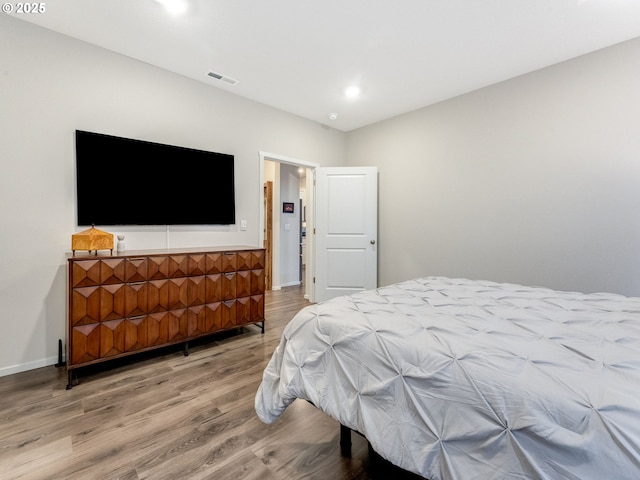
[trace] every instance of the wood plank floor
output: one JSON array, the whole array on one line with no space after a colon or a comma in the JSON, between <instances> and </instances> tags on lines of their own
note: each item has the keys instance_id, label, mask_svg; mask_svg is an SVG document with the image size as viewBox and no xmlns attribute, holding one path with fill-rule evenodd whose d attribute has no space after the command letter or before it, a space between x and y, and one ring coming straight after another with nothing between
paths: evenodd
<instances>
[{"instance_id":1,"label":"wood plank floor","mask_svg":"<svg viewBox=\"0 0 640 480\"><path fill-rule=\"evenodd\" d=\"M275 424L265 425L259 421L254 410L254 398L264 368L276 346L285 325L299 309L307 305L300 287L288 287L278 292L268 292L266 298L266 333L262 335L259 328L251 326L238 333L221 335L190 346L190 355L184 356L180 346L79 371L79 385L66 391L67 378L65 369L52 366L0 378L0 479L234 479L286 480L297 479L413 479L420 478L395 468L368 452L366 441L354 433L352 456L348 458L340 455L338 423L306 402L297 400Z\"/></svg>"}]
</instances>

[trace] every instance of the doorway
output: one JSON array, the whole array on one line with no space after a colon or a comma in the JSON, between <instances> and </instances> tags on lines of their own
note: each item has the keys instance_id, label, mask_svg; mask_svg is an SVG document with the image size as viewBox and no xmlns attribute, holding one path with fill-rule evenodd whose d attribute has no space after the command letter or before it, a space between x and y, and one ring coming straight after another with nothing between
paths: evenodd
<instances>
[{"instance_id":1,"label":"doorway","mask_svg":"<svg viewBox=\"0 0 640 480\"><path fill-rule=\"evenodd\" d=\"M302 284L302 291L306 300L313 301L314 296L313 280L313 236L306 233L313 230L307 227L313 224L313 182L314 170L318 164L260 151L260 178L261 186L270 196L264 195L260 221L261 242L267 250L267 272L271 281L271 289L278 290L285 287ZM269 210L268 201L272 205Z\"/></svg>"}]
</instances>

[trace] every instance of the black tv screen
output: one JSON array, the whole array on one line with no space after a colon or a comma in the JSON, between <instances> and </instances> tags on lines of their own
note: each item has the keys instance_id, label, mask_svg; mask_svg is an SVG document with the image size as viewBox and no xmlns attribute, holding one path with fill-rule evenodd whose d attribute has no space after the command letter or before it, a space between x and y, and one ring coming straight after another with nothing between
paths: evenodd
<instances>
[{"instance_id":1,"label":"black tv screen","mask_svg":"<svg viewBox=\"0 0 640 480\"><path fill-rule=\"evenodd\" d=\"M77 220L79 226L102 225L226 225L235 223L234 157L231 155L76 130L76 160Z\"/></svg>"}]
</instances>

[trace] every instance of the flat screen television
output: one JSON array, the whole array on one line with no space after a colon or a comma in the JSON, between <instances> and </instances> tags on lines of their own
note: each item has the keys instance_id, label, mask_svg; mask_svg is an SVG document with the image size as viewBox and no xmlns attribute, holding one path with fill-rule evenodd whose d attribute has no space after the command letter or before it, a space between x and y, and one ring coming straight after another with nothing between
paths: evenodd
<instances>
[{"instance_id":1,"label":"flat screen television","mask_svg":"<svg viewBox=\"0 0 640 480\"><path fill-rule=\"evenodd\" d=\"M234 159L233 155L162 144L84 131L76 129L76 169L77 221L79 226L132 225L227 225L235 223Z\"/></svg>"}]
</instances>

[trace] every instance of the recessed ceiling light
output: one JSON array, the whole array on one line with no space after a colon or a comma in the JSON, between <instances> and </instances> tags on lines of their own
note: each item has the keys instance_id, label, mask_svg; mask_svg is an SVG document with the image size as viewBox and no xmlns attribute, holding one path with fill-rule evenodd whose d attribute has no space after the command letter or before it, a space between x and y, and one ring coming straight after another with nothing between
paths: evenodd
<instances>
[{"instance_id":1,"label":"recessed ceiling light","mask_svg":"<svg viewBox=\"0 0 640 480\"><path fill-rule=\"evenodd\" d=\"M336 120L338 118L338 114L336 113L329 113L328 116L329 119L332 120Z\"/></svg>"},{"instance_id":2,"label":"recessed ceiling light","mask_svg":"<svg viewBox=\"0 0 640 480\"><path fill-rule=\"evenodd\" d=\"M345 95L349 98L353 98L357 97L360 93L360 89L359 87L354 85L349 87L345 90Z\"/></svg>"},{"instance_id":3,"label":"recessed ceiling light","mask_svg":"<svg viewBox=\"0 0 640 480\"><path fill-rule=\"evenodd\" d=\"M170 13L175 16L185 14L188 8L187 0L155 0L156 2L161 4Z\"/></svg>"}]
</instances>

